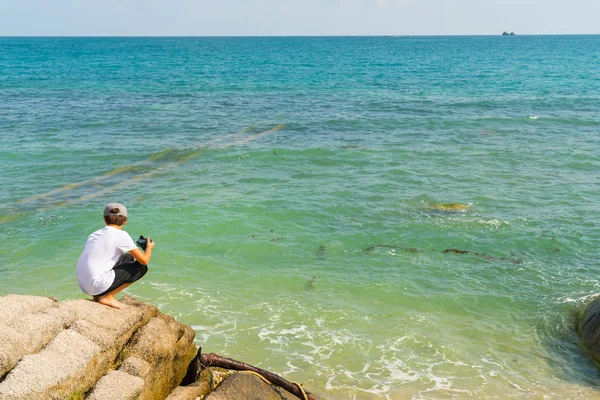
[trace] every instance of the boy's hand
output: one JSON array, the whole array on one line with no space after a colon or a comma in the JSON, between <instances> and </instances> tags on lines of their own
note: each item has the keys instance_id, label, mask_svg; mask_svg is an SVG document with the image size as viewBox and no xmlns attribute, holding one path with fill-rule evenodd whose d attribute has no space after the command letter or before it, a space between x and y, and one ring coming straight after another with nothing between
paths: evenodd
<instances>
[{"instance_id":1,"label":"boy's hand","mask_svg":"<svg viewBox=\"0 0 600 400\"><path fill-rule=\"evenodd\" d=\"M152 241L150 237L147 237L147 241L146 250L151 249L155 246L155 242Z\"/></svg>"}]
</instances>

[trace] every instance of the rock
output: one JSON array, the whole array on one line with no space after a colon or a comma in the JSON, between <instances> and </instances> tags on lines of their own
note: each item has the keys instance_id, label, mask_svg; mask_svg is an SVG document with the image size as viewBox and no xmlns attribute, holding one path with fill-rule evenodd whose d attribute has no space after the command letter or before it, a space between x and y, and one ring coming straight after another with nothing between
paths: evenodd
<instances>
[{"instance_id":1,"label":"rock","mask_svg":"<svg viewBox=\"0 0 600 400\"><path fill-rule=\"evenodd\" d=\"M11 294L0 297L0 321L6 324L11 324L13 320L17 319L24 315L38 313L57 305L57 300L46 297L30 296L16 295Z\"/></svg>"},{"instance_id":2,"label":"rock","mask_svg":"<svg viewBox=\"0 0 600 400\"><path fill-rule=\"evenodd\" d=\"M160 313L157 308L127 296L120 301L127 306L120 310L82 299L61 302L44 297L8 295L0 297L0 400L195 400L199 399L216 400L256 399L267 400L297 399L293 394L267 383L258 375L213 367L201 371L197 369L197 349L194 343L195 333L193 329L177 322L174 318ZM187 386L179 386L190 369L195 371Z\"/></svg>"},{"instance_id":3,"label":"rock","mask_svg":"<svg viewBox=\"0 0 600 400\"><path fill-rule=\"evenodd\" d=\"M256 400L298 400L297 397L282 389L268 384L256 375L243 373L234 373L224 379L223 381L213 392L206 396L204 400L231 400L235 399Z\"/></svg>"},{"instance_id":4,"label":"rock","mask_svg":"<svg viewBox=\"0 0 600 400\"><path fill-rule=\"evenodd\" d=\"M15 366L18 361L26 354L25 350L19 340L19 332L4 324L0 324L0 375L4 375L8 371Z\"/></svg>"},{"instance_id":5,"label":"rock","mask_svg":"<svg viewBox=\"0 0 600 400\"><path fill-rule=\"evenodd\" d=\"M133 376L121 371L111 371L99 380L89 395L85 397L88 400L138 400L144 386L144 380L138 377Z\"/></svg>"},{"instance_id":6,"label":"rock","mask_svg":"<svg viewBox=\"0 0 600 400\"><path fill-rule=\"evenodd\" d=\"M141 397L145 399L165 399L169 394L182 380L186 374L188 366L196 353L196 347L194 343L195 332L189 327L178 323L171 317L162 314L152 319L133 336L130 346L124 352L124 357L133 357L146 362L150 367L149 372L143 377L145 384Z\"/></svg>"},{"instance_id":7,"label":"rock","mask_svg":"<svg viewBox=\"0 0 600 400\"><path fill-rule=\"evenodd\" d=\"M84 299L61 302L44 297L8 295L0 297L0 381L0 400L74 399L164 399L179 384L196 352L194 341L195 332L189 327L176 322L172 317L161 314L157 308L126 296L122 301L126 306L121 311Z\"/></svg>"},{"instance_id":8,"label":"rock","mask_svg":"<svg viewBox=\"0 0 600 400\"><path fill-rule=\"evenodd\" d=\"M594 359L600 362L600 296L596 296L586 307L578 322L578 332L582 339L583 343L590 351Z\"/></svg>"},{"instance_id":9,"label":"rock","mask_svg":"<svg viewBox=\"0 0 600 400\"><path fill-rule=\"evenodd\" d=\"M127 373L134 376L144 379L151 373L152 366L146 361L140 359L136 357L129 357L124 360L119 369L119 370Z\"/></svg>"},{"instance_id":10,"label":"rock","mask_svg":"<svg viewBox=\"0 0 600 400\"><path fill-rule=\"evenodd\" d=\"M467 211L471 210L471 206L458 203L442 203L432 207L432 208L443 211Z\"/></svg>"},{"instance_id":11,"label":"rock","mask_svg":"<svg viewBox=\"0 0 600 400\"><path fill-rule=\"evenodd\" d=\"M195 400L198 398L204 398L207 394L211 392L209 385L205 382L200 382L185 386L176 387L166 399L167 400Z\"/></svg>"},{"instance_id":12,"label":"rock","mask_svg":"<svg viewBox=\"0 0 600 400\"><path fill-rule=\"evenodd\" d=\"M73 320L67 313L58 310L58 301L45 297L13 295L0 296L0 336L0 376L4 375L25 355L37 352L50 342L56 334Z\"/></svg>"},{"instance_id":13,"label":"rock","mask_svg":"<svg viewBox=\"0 0 600 400\"><path fill-rule=\"evenodd\" d=\"M206 383L211 391L219 385L222 381L233 373L233 371L225 369L218 367L210 367L212 368L205 369L201 372L199 377L198 382Z\"/></svg>"},{"instance_id":14,"label":"rock","mask_svg":"<svg viewBox=\"0 0 600 400\"><path fill-rule=\"evenodd\" d=\"M0 384L0 398L4 400L21 399L32 400L54 398L66 398L75 393L84 393L107 371L109 362L108 355L101 352L100 348L88 339L74 331L68 329L60 332L52 342L39 353L25 356L7 376L5 380ZM97 364L101 368L96 368Z\"/></svg>"}]
</instances>

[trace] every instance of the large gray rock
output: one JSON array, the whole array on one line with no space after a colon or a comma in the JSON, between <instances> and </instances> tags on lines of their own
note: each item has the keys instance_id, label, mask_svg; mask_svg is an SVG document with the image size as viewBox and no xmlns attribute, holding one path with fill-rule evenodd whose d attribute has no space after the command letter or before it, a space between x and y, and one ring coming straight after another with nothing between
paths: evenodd
<instances>
[{"instance_id":1,"label":"large gray rock","mask_svg":"<svg viewBox=\"0 0 600 400\"><path fill-rule=\"evenodd\" d=\"M59 303L54 299L43 297L14 295L0 296L0 377L16 365L16 363L26 355L37 352L45 346L63 329L73 321L73 317L58 308Z\"/></svg>"},{"instance_id":2,"label":"large gray rock","mask_svg":"<svg viewBox=\"0 0 600 400\"><path fill-rule=\"evenodd\" d=\"M155 307L126 296L122 301L126 306L121 311L84 299L62 302L42 297L9 295L0 297L0 400L92 399L141 400L164 398L181 382L190 361L197 351L193 341L195 333L191 328L178 323L173 318L160 314Z\"/></svg>"},{"instance_id":3,"label":"large gray rock","mask_svg":"<svg viewBox=\"0 0 600 400\"><path fill-rule=\"evenodd\" d=\"M146 362L150 367L148 372L139 372L144 375L145 386L140 398L151 400L164 400L182 380L186 374L189 363L195 356L197 350L194 343L195 331L189 327L178 323L171 317L162 314L152 319L133 336L129 347L125 350L124 355L129 361L125 367L129 370L134 369L143 371L142 363L135 361L140 360ZM133 365L134 361L138 365Z\"/></svg>"},{"instance_id":4,"label":"large gray rock","mask_svg":"<svg viewBox=\"0 0 600 400\"><path fill-rule=\"evenodd\" d=\"M23 356L26 352L19 339L19 332L8 326L0 323L0 376L9 371Z\"/></svg>"},{"instance_id":5,"label":"large gray rock","mask_svg":"<svg viewBox=\"0 0 600 400\"><path fill-rule=\"evenodd\" d=\"M19 318L24 315L41 312L51 307L57 306L58 300L46 297L18 295L10 294L5 296L0 296L0 321L10 325L12 321Z\"/></svg>"},{"instance_id":6,"label":"large gray rock","mask_svg":"<svg viewBox=\"0 0 600 400\"><path fill-rule=\"evenodd\" d=\"M58 334L54 340L39 353L25 356L7 376L5 380L0 384L0 399L7 400L20 400L55 399L66 398L73 393L79 392L83 393L96 382L95 376L103 374L107 371L92 371L92 362L101 357L102 355L98 346L73 330L64 330ZM107 358L98 361L107 366ZM88 373L95 375L93 378Z\"/></svg>"}]
</instances>

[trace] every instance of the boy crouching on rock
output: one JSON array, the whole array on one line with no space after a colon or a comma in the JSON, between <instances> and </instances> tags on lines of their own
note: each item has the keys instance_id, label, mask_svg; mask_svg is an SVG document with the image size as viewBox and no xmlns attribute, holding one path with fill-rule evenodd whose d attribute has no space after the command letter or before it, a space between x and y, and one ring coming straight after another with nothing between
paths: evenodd
<instances>
[{"instance_id":1,"label":"boy crouching on rock","mask_svg":"<svg viewBox=\"0 0 600 400\"><path fill-rule=\"evenodd\" d=\"M148 270L147 265L151 258L154 243L148 238L145 252L139 249L126 231L122 230L127 221L127 211L124 205L117 203L109 203L104 210L104 220L107 226L94 232L88 237L83 251L77 263L76 274L80 288L87 294L92 295L94 301L119 309L124 306L113 296L144 276Z\"/></svg>"}]
</instances>

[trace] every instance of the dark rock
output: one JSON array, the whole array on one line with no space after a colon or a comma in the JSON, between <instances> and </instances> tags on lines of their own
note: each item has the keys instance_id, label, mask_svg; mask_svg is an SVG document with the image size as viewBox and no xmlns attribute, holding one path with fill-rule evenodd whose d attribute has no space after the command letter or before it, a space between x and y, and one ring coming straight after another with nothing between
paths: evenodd
<instances>
[{"instance_id":1,"label":"dark rock","mask_svg":"<svg viewBox=\"0 0 600 400\"><path fill-rule=\"evenodd\" d=\"M600 296L596 296L586 307L578 322L577 330L582 339L583 343L590 351L595 360L600 361Z\"/></svg>"},{"instance_id":2,"label":"dark rock","mask_svg":"<svg viewBox=\"0 0 600 400\"><path fill-rule=\"evenodd\" d=\"M268 384L256 375L243 373L234 373L224 379L218 387L210 394L204 400L230 400L234 399L255 400L299 400L296 396L282 389Z\"/></svg>"}]
</instances>

